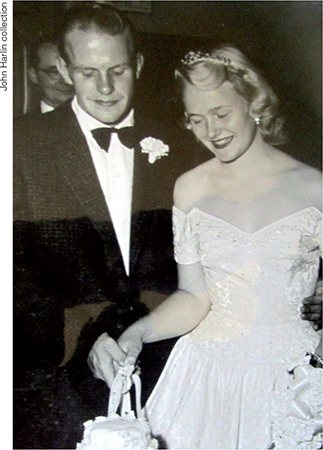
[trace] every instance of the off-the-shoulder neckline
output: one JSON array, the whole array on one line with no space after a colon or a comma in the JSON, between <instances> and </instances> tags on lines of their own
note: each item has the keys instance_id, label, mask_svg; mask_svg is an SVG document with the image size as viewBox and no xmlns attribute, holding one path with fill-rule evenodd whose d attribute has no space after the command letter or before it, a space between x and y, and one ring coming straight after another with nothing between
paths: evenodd
<instances>
[{"instance_id":1,"label":"off-the-shoulder neckline","mask_svg":"<svg viewBox=\"0 0 323 450\"><path fill-rule=\"evenodd\" d=\"M311 211L316 212L320 216L323 214L317 208L313 206L305 208L294 213L277 220L259 229L254 232L247 232L236 226L228 222L213 215L203 211L197 207L193 207L188 213L185 213L179 209L175 206L173 206L173 210L178 212L186 217L190 216L197 212L200 214L225 225L233 229L238 231L243 234L249 236L254 236L269 230L270 229L280 225L285 222L287 222L292 219L300 215L307 213Z\"/></svg>"}]
</instances>

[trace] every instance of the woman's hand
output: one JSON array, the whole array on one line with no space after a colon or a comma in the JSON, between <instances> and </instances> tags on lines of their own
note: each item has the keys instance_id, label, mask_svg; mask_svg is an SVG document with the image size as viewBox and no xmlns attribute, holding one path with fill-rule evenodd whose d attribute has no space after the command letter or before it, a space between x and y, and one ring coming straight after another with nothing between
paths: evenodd
<instances>
[{"instance_id":1,"label":"woman's hand","mask_svg":"<svg viewBox=\"0 0 323 450\"><path fill-rule=\"evenodd\" d=\"M322 280L319 280L317 283L315 292L313 296L305 298L303 301L303 305L301 309L301 319L310 321L315 331L322 329Z\"/></svg>"},{"instance_id":2,"label":"woman's hand","mask_svg":"<svg viewBox=\"0 0 323 450\"><path fill-rule=\"evenodd\" d=\"M143 343L150 343L182 335L190 331L198 325L208 313L211 307L209 295L205 285L203 267L199 262L191 265L179 265L178 269L179 279L179 289L149 314L128 327L116 342L105 333L99 337L93 346L89 354L88 363L95 377L105 381L110 388L119 368L135 364L142 349Z\"/></svg>"},{"instance_id":3,"label":"woman's hand","mask_svg":"<svg viewBox=\"0 0 323 450\"><path fill-rule=\"evenodd\" d=\"M143 338L144 330L141 325L144 320L140 320L132 325L122 334L118 340L118 344L124 352L126 356L124 363L125 366L131 365L135 365L139 355L142 350L143 344Z\"/></svg>"}]
</instances>

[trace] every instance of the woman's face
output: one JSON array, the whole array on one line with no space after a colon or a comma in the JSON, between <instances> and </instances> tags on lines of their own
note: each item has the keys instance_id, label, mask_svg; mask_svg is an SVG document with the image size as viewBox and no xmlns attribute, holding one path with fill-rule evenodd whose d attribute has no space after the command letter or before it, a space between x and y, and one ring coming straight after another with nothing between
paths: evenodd
<instances>
[{"instance_id":1,"label":"woman's face","mask_svg":"<svg viewBox=\"0 0 323 450\"><path fill-rule=\"evenodd\" d=\"M184 88L183 97L184 105L191 129L195 135L221 162L228 163L235 161L248 150L254 139L256 132L256 125L254 120L249 114L249 102L239 95L234 89L231 83L227 81L213 91L205 91L193 85L187 83Z\"/></svg>"}]
</instances>

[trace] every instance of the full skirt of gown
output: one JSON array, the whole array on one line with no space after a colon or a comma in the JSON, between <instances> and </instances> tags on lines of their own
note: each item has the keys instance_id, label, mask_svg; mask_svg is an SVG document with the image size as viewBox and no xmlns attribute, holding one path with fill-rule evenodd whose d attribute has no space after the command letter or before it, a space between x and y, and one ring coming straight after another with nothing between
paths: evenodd
<instances>
[{"instance_id":1,"label":"full skirt of gown","mask_svg":"<svg viewBox=\"0 0 323 450\"><path fill-rule=\"evenodd\" d=\"M309 365L310 353L314 351L320 338L308 322L301 320L300 309L303 299L313 294L318 274L321 238L321 214L315 207L309 207L281 219L251 234L195 207L187 215L174 207L175 255L179 264L202 264L211 301L211 310L202 322L191 332L179 339L153 392L146 405L145 410L154 436L160 436L168 449L266 449L271 447L287 449L319 448L321 436L319 431L322 418L322 370Z\"/></svg>"}]
</instances>

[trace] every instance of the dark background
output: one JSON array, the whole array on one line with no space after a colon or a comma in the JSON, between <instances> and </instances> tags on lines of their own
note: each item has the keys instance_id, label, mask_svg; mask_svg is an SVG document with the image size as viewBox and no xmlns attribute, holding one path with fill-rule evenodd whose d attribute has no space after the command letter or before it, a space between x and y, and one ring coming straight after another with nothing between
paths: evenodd
<instances>
[{"instance_id":1,"label":"dark background","mask_svg":"<svg viewBox=\"0 0 323 450\"><path fill-rule=\"evenodd\" d=\"M287 121L290 138L289 142L283 149L304 162L321 169L322 89L322 57L321 39L322 23L322 2L315 1L151 1L150 13L130 12L129 16L139 32L140 42L145 58L145 66L142 74L141 87L141 101L152 117L156 116L172 127L175 119L173 105L169 98L169 92L176 63L189 49L207 49L219 43L228 42L236 45L251 57L262 70L279 95ZM46 1L14 1L14 117L18 116L33 105L30 96L26 98L24 86L24 49L35 36L54 31L57 23L65 8L76 2Z\"/></svg>"}]
</instances>

